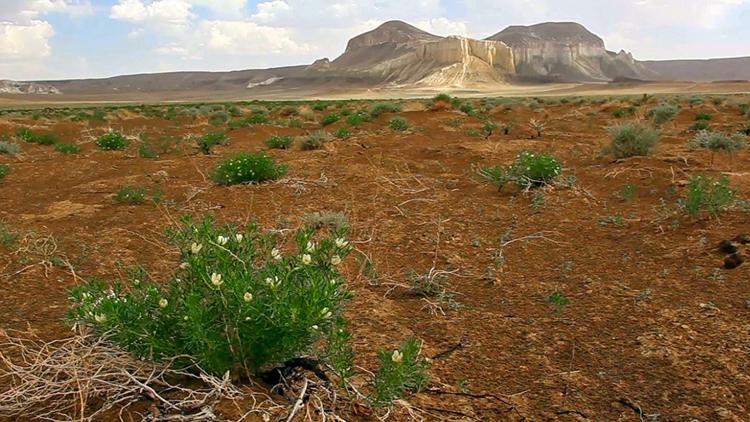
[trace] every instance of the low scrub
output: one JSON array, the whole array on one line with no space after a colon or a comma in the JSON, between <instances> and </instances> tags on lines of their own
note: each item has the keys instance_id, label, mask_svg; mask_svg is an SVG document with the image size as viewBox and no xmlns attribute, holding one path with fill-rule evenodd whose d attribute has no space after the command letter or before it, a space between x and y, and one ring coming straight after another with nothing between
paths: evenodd
<instances>
[{"instance_id":1,"label":"low scrub","mask_svg":"<svg viewBox=\"0 0 750 422\"><path fill-rule=\"evenodd\" d=\"M220 162L211 173L212 180L221 185L232 185L242 183L258 183L270 180L278 179L286 173L287 169L286 165L277 164L273 158L264 152L256 153L252 153L242 152Z\"/></svg>"},{"instance_id":2,"label":"low scrub","mask_svg":"<svg viewBox=\"0 0 750 422\"><path fill-rule=\"evenodd\" d=\"M671 120L679 113L680 109L679 105L664 103L653 108L648 111L647 116L651 119L654 124L660 125L665 123Z\"/></svg>"},{"instance_id":3,"label":"low scrub","mask_svg":"<svg viewBox=\"0 0 750 422\"><path fill-rule=\"evenodd\" d=\"M146 189L143 187L126 185L122 187L118 192L115 197L115 201L122 204L136 205L141 204L145 202Z\"/></svg>"},{"instance_id":4,"label":"low scrub","mask_svg":"<svg viewBox=\"0 0 750 422\"><path fill-rule=\"evenodd\" d=\"M341 115L338 113L334 112L328 114L321 119L320 123L321 127L324 127L332 124L337 122L341 119Z\"/></svg>"},{"instance_id":5,"label":"low scrub","mask_svg":"<svg viewBox=\"0 0 750 422\"><path fill-rule=\"evenodd\" d=\"M9 165L5 164L0 164L0 180L5 178L10 172L11 170Z\"/></svg>"},{"instance_id":6,"label":"low scrub","mask_svg":"<svg viewBox=\"0 0 750 422\"><path fill-rule=\"evenodd\" d=\"M375 103L370 109L369 114L373 117L377 117L383 114L388 113L396 113L402 111L402 106L399 104L391 102L384 102L380 103Z\"/></svg>"},{"instance_id":7,"label":"low scrub","mask_svg":"<svg viewBox=\"0 0 750 422\"><path fill-rule=\"evenodd\" d=\"M118 281L109 285L95 279L72 289L68 294L74 306L68 316L74 322L91 326L100 335L107 334L110 341L144 360L169 362L178 367L194 365L212 374L221 375L229 371L250 377L268 365L280 363L316 349L328 333L336 332L345 302L351 297L338 266L351 250L348 241L336 234L329 238L316 238L310 229L301 229L296 234L296 247L294 251L279 245L278 232L263 232L254 223L242 228L230 225L217 226L210 217L196 224L189 218L184 218L181 226L170 228L167 233L181 251L182 263L167 283L150 282L142 270L127 284ZM406 349L400 361L407 366L413 357ZM401 377L395 381L410 381Z\"/></svg>"},{"instance_id":8,"label":"low scrub","mask_svg":"<svg viewBox=\"0 0 750 422\"><path fill-rule=\"evenodd\" d=\"M399 131L404 131L408 130L410 126L407 120L401 117L393 117L389 122L389 126L392 130Z\"/></svg>"},{"instance_id":9,"label":"low scrub","mask_svg":"<svg viewBox=\"0 0 750 422\"><path fill-rule=\"evenodd\" d=\"M31 129L27 128L20 128L17 133L18 138L26 142L31 143L35 143L41 145L53 145L60 141L59 137L55 134L51 133L40 134L34 133Z\"/></svg>"},{"instance_id":10,"label":"low scrub","mask_svg":"<svg viewBox=\"0 0 750 422\"><path fill-rule=\"evenodd\" d=\"M291 136L275 135L267 139L265 143L269 148L278 149L287 149L291 147L293 143L293 139Z\"/></svg>"},{"instance_id":11,"label":"low scrub","mask_svg":"<svg viewBox=\"0 0 750 422\"><path fill-rule=\"evenodd\" d=\"M203 153L207 155L211 154L212 148L217 145L222 145L227 143L228 139L225 133L221 132L210 132L200 137L196 142L199 148Z\"/></svg>"},{"instance_id":12,"label":"low scrub","mask_svg":"<svg viewBox=\"0 0 750 422\"><path fill-rule=\"evenodd\" d=\"M510 165L505 167L499 166L481 168L478 172L481 177L490 182L501 189L509 182L516 183L520 188L528 189L549 184L555 180L562 172L563 166L554 156L536 153L528 151L524 151L519 154L514 162Z\"/></svg>"},{"instance_id":13,"label":"low scrub","mask_svg":"<svg viewBox=\"0 0 750 422\"><path fill-rule=\"evenodd\" d=\"M696 175L690 177L687 187L686 197L678 204L690 215L694 217L698 217L704 212L716 218L720 212L726 209L734 203L735 195L735 191L729 187L729 181L726 176L722 176L716 179L701 175Z\"/></svg>"},{"instance_id":14,"label":"low scrub","mask_svg":"<svg viewBox=\"0 0 750 422\"><path fill-rule=\"evenodd\" d=\"M380 365L373 382L374 390L371 400L376 406L390 405L396 400L402 398L407 391L419 391L426 387L429 380L427 372L427 362L420 354L421 344L416 338L412 337L402 343L400 347L392 351L381 349L378 354Z\"/></svg>"},{"instance_id":15,"label":"low scrub","mask_svg":"<svg viewBox=\"0 0 750 422\"><path fill-rule=\"evenodd\" d=\"M56 151L67 155L77 154L81 152L81 148L79 145L72 143L57 143L54 147Z\"/></svg>"},{"instance_id":16,"label":"low scrub","mask_svg":"<svg viewBox=\"0 0 750 422\"><path fill-rule=\"evenodd\" d=\"M611 138L611 143L607 149L617 158L624 158L636 156L642 156L651 154L656 148L660 138L659 131L647 125L636 122L613 125L607 129Z\"/></svg>"},{"instance_id":17,"label":"low scrub","mask_svg":"<svg viewBox=\"0 0 750 422\"><path fill-rule=\"evenodd\" d=\"M96 145L101 149L106 151L123 150L127 148L130 143L129 139L119 132L115 131L110 131L98 137L96 141Z\"/></svg>"},{"instance_id":18,"label":"low scrub","mask_svg":"<svg viewBox=\"0 0 750 422\"><path fill-rule=\"evenodd\" d=\"M320 149L330 138L329 134L323 131L318 131L312 133L308 135L302 140L301 147L302 150L313 150Z\"/></svg>"},{"instance_id":19,"label":"low scrub","mask_svg":"<svg viewBox=\"0 0 750 422\"><path fill-rule=\"evenodd\" d=\"M21 152L21 147L19 144L4 140L0 140L0 155L15 155Z\"/></svg>"},{"instance_id":20,"label":"low scrub","mask_svg":"<svg viewBox=\"0 0 750 422\"><path fill-rule=\"evenodd\" d=\"M700 131L690 142L690 146L697 149L697 148L708 149L713 153L718 152L723 152L731 154L736 151L747 147L747 141L745 135L737 133L738 134L728 135L720 132L712 131Z\"/></svg>"}]
</instances>

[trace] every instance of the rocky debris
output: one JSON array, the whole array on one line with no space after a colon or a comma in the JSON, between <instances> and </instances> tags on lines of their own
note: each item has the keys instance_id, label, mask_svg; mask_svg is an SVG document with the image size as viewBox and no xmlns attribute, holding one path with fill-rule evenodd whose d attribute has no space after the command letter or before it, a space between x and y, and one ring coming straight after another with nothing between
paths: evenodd
<instances>
[{"instance_id":1,"label":"rocky debris","mask_svg":"<svg viewBox=\"0 0 750 422\"><path fill-rule=\"evenodd\" d=\"M60 90L50 85L42 84L34 82L23 82L7 80L0 80L0 94L61 94Z\"/></svg>"}]
</instances>

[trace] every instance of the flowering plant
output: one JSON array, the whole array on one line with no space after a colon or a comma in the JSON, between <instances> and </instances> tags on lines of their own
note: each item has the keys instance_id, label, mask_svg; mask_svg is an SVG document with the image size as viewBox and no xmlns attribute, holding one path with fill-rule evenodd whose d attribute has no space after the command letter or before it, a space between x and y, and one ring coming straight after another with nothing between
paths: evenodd
<instances>
[{"instance_id":1,"label":"flowering plant","mask_svg":"<svg viewBox=\"0 0 750 422\"><path fill-rule=\"evenodd\" d=\"M542 186L550 183L562 173L563 166L554 156L527 151L523 151L517 155L516 160L507 167L498 166L481 168L478 172L481 177L492 183L501 189L509 182L514 182L520 187L525 189Z\"/></svg>"},{"instance_id":2,"label":"flowering plant","mask_svg":"<svg viewBox=\"0 0 750 422\"><path fill-rule=\"evenodd\" d=\"M195 224L190 217L184 217L180 226L168 228L167 234L180 249L182 262L167 283L159 284L147 279L145 272L135 275L127 286L122 280L111 285L98 280L92 280L69 291L73 306L68 315L73 321L90 325L100 334L107 333L112 341L143 359L158 361L172 360L177 365L196 365L214 375L236 370L249 376L266 365L281 362L309 351L318 340L337 330L343 306L350 294L337 267L352 249L342 233L333 232L331 238L320 238L310 229L300 229L296 234L296 251L288 251L279 244L277 233L263 232L253 223L241 229L231 225L216 226L210 216Z\"/></svg>"}]
</instances>

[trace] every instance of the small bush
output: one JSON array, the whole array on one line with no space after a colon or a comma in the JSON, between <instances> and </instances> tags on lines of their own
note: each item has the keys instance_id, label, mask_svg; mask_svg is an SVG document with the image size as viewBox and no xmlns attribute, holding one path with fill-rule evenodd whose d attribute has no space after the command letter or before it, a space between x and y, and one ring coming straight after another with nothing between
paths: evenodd
<instances>
[{"instance_id":1,"label":"small bush","mask_svg":"<svg viewBox=\"0 0 750 422\"><path fill-rule=\"evenodd\" d=\"M278 149L288 149L293 143L293 138L290 136L274 135L266 140L265 143L269 148Z\"/></svg>"},{"instance_id":2,"label":"small bush","mask_svg":"<svg viewBox=\"0 0 750 422\"><path fill-rule=\"evenodd\" d=\"M702 120L699 120L692 124L689 128L690 131L694 131L698 132L702 131L707 130L710 128L710 124L706 121Z\"/></svg>"},{"instance_id":3,"label":"small bush","mask_svg":"<svg viewBox=\"0 0 750 422\"><path fill-rule=\"evenodd\" d=\"M322 111L328 108L329 104L330 103L319 101L317 102L315 102L312 107L314 111Z\"/></svg>"},{"instance_id":4,"label":"small bush","mask_svg":"<svg viewBox=\"0 0 750 422\"><path fill-rule=\"evenodd\" d=\"M399 117L393 117L389 122L389 126L392 130L401 131L405 131L409 129L409 124L407 120L403 118Z\"/></svg>"},{"instance_id":5,"label":"small bush","mask_svg":"<svg viewBox=\"0 0 750 422\"><path fill-rule=\"evenodd\" d=\"M348 125L351 126L358 126L365 122L369 121L369 117L367 114L360 112L356 112L349 115L346 120Z\"/></svg>"},{"instance_id":6,"label":"small bush","mask_svg":"<svg viewBox=\"0 0 750 422\"><path fill-rule=\"evenodd\" d=\"M184 217L180 226L169 228L167 234L180 249L183 263L167 283L150 282L144 272L137 273L126 288L121 281L110 286L100 281L93 280L68 291L73 307L67 316L74 322L89 325L99 334L108 333L110 341L144 360L169 361L178 367L195 364L207 372L220 376L229 371L250 377L263 368L314 351L326 334L337 330L345 302L351 297L336 266L352 251L348 241L336 233L330 238L315 238L312 231L303 228L296 233L297 252L282 253L276 232L262 232L254 223L240 229L232 225L217 226L210 217L198 223ZM413 351L405 350L402 366L412 365ZM412 385L416 381L412 375L401 384Z\"/></svg>"},{"instance_id":7,"label":"small bush","mask_svg":"<svg viewBox=\"0 0 750 422\"><path fill-rule=\"evenodd\" d=\"M55 150L61 153L70 155L77 154L81 152L81 148L79 145L71 143L56 143L55 146Z\"/></svg>"},{"instance_id":8,"label":"small bush","mask_svg":"<svg viewBox=\"0 0 750 422\"><path fill-rule=\"evenodd\" d=\"M50 133L44 134L40 134L34 133L31 129L27 128L20 128L17 133L18 138L26 142L31 143L35 143L41 145L52 145L59 142L59 137L55 134Z\"/></svg>"},{"instance_id":9,"label":"small bush","mask_svg":"<svg viewBox=\"0 0 750 422\"><path fill-rule=\"evenodd\" d=\"M729 186L729 180L725 175L716 180L701 175L691 176L688 183L686 197L680 204L683 209L689 214L694 217L699 217L703 209L712 216L717 217L719 213L731 205L734 201L735 193Z\"/></svg>"},{"instance_id":10,"label":"small bush","mask_svg":"<svg viewBox=\"0 0 750 422\"><path fill-rule=\"evenodd\" d=\"M334 132L334 136L339 139L345 139L349 137L350 135L350 131L346 127L342 127L340 128Z\"/></svg>"},{"instance_id":11,"label":"small bush","mask_svg":"<svg viewBox=\"0 0 750 422\"><path fill-rule=\"evenodd\" d=\"M475 116L476 114L474 107L472 103L467 101L468 102L464 102L459 106L459 110L469 116Z\"/></svg>"},{"instance_id":12,"label":"small bush","mask_svg":"<svg viewBox=\"0 0 750 422\"><path fill-rule=\"evenodd\" d=\"M637 110L637 108L633 106L628 106L630 107L615 109L612 113L613 117L620 118L628 116L634 115Z\"/></svg>"},{"instance_id":13,"label":"small bush","mask_svg":"<svg viewBox=\"0 0 750 422\"><path fill-rule=\"evenodd\" d=\"M346 214L339 212L313 212L302 217L302 219L308 227L314 230L319 230L323 228L327 228L333 232L342 233L348 233L350 228L349 222Z\"/></svg>"},{"instance_id":14,"label":"small bush","mask_svg":"<svg viewBox=\"0 0 750 422\"><path fill-rule=\"evenodd\" d=\"M563 166L554 156L536 153L528 151L524 151L519 154L514 162L510 166L504 167L497 166L481 168L478 173L483 178L501 189L509 182L514 182L520 187L525 189L537 187L550 183L562 173Z\"/></svg>"},{"instance_id":15,"label":"small bush","mask_svg":"<svg viewBox=\"0 0 750 422\"><path fill-rule=\"evenodd\" d=\"M713 115L709 113L705 112L698 112L697 114L696 112L695 120L698 121L709 121L713 119Z\"/></svg>"},{"instance_id":16,"label":"small bush","mask_svg":"<svg viewBox=\"0 0 750 422\"><path fill-rule=\"evenodd\" d=\"M10 226L4 220L0 219L0 246L9 247L18 239L19 233Z\"/></svg>"},{"instance_id":17,"label":"small bush","mask_svg":"<svg viewBox=\"0 0 750 422\"><path fill-rule=\"evenodd\" d=\"M230 185L249 182L258 183L269 180L274 180L279 178L285 174L288 166L277 164L273 158L265 153L250 153L242 152L222 161L216 166L211 175L212 179L217 183L221 185Z\"/></svg>"},{"instance_id":18,"label":"small bush","mask_svg":"<svg viewBox=\"0 0 750 422\"><path fill-rule=\"evenodd\" d=\"M303 140L301 144L301 150L313 150L320 149L329 139L329 134L323 131L318 131L310 134L306 136Z\"/></svg>"},{"instance_id":19,"label":"small bush","mask_svg":"<svg viewBox=\"0 0 750 422\"><path fill-rule=\"evenodd\" d=\"M96 145L103 150L109 151L116 150L123 150L129 146L130 142L124 135L116 131L111 131L107 133L102 135L97 138Z\"/></svg>"},{"instance_id":20,"label":"small bush","mask_svg":"<svg viewBox=\"0 0 750 422\"><path fill-rule=\"evenodd\" d=\"M421 344L416 338L412 337L404 341L398 349L391 351L381 349L379 353L380 367L373 380L374 390L371 400L376 406L387 406L403 396L408 391L419 391L426 387L429 380L426 360L420 356Z\"/></svg>"},{"instance_id":21,"label":"small bush","mask_svg":"<svg viewBox=\"0 0 750 422\"><path fill-rule=\"evenodd\" d=\"M320 123L321 127L324 127L332 124L340 120L342 116L338 113L334 112L328 114L321 119Z\"/></svg>"},{"instance_id":22,"label":"small bush","mask_svg":"<svg viewBox=\"0 0 750 422\"><path fill-rule=\"evenodd\" d=\"M377 103L372 106L369 112L372 117L377 117L385 113L396 113L402 111L402 107L400 104L389 102L385 102L381 103Z\"/></svg>"},{"instance_id":23,"label":"small bush","mask_svg":"<svg viewBox=\"0 0 750 422\"><path fill-rule=\"evenodd\" d=\"M445 93L441 93L432 98L433 103L442 102L450 104L452 100L452 98L449 94Z\"/></svg>"},{"instance_id":24,"label":"small bush","mask_svg":"<svg viewBox=\"0 0 750 422\"><path fill-rule=\"evenodd\" d=\"M660 125L665 123L671 120L676 116L680 109L678 105L664 103L655 107L648 111L647 116L651 119L654 124Z\"/></svg>"},{"instance_id":25,"label":"small bush","mask_svg":"<svg viewBox=\"0 0 750 422\"><path fill-rule=\"evenodd\" d=\"M6 177L10 172L10 166L5 164L0 164L0 179L2 179Z\"/></svg>"},{"instance_id":26,"label":"small bush","mask_svg":"<svg viewBox=\"0 0 750 422\"><path fill-rule=\"evenodd\" d=\"M127 185L122 187L121 187L115 197L115 201L122 204L127 204L134 205L141 204L145 202L145 197L146 191L144 187L132 186Z\"/></svg>"},{"instance_id":27,"label":"small bush","mask_svg":"<svg viewBox=\"0 0 750 422\"><path fill-rule=\"evenodd\" d=\"M30 143L34 143L35 141L35 135L31 129L23 127L18 129L16 134L18 138L26 142Z\"/></svg>"},{"instance_id":28,"label":"small bush","mask_svg":"<svg viewBox=\"0 0 750 422\"><path fill-rule=\"evenodd\" d=\"M19 144L7 141L0 140L0 154L9 155L14 155L20 153L21 147Z\"/></svg>"},{"instance_id":29,"label":"small bush","mask_svg":"<svg viewBox=\"0 0 750 422\"><path fill-rule=\"evenodd\" d=\"M211 154L211 150L214 146L218 145L222 145L227 143L228 139L225 133L221 132L211 132L204 135L195 141L202 152L207 155Z\"/></svg>"},{"instance_id":30,"label":"small bush","mask_svg":"<svg viewBox=\"0 0 750 422\"><path fill-rule=\"evenodd\" d=\"M694 148L700 148L707 149L713 152L722 151L730 154L736 151L747 147L747 142L744 135L741 134L727 135L720 132L710 131L700 131L690 142L690 146Z\"/></svg>"},{"instance_id":31,"label":"small bush","mask_svg":"<svg viewBox=\"0 0 750 422\"><path fill-rule=\"evenodd\" d=\"M483 134L484 132L485 137L489 137L498 129L498 125L492 121L488 120L483 124L482 128Z\"/></svg>"},{"instance_id":32,"label":"small bush","mask_svg":"<svg viewBox=\"0 0 750 422\"><path fill-rule=\"evenodd\" d=\"M221 111L215 113L210 116L209 121L210 124L215 126L219 126L225 124L229 121L230 117L228 113Z\"/></svg>"},{"instance_id":33,"label":"small bush","mask_svg":"<svg viewBox=\"0 0 750 422\"><path fill-rule=\"evenodd\" d=\"M660 135L658 131L644 124L633 122L612 126L607 129L612 140L609 149L616 158L623 158L637 156L648 155L653 152L657 145Z\"/></svg>"}]
</instances>

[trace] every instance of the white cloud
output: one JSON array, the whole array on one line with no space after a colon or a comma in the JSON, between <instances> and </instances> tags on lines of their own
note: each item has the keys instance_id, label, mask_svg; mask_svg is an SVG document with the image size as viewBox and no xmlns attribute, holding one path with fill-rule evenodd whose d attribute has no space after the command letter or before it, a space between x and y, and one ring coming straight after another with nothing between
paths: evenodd
<instances>
[{"instance_id":1,"label":"white cloud","mask_svg":"<svg viewBox=\"0 0 750 422\"><path fill-rule=\"evenodd\" d=\"M247 4L247 0L187 0L193 5L206 7L208 9L218 16L227 17L233 17L237 18L243 16Z\"/></svg>"},{"instance_id":2,"label":"white cloud","mask_svg":"<svg viewBox=\"0 0 750 422\"><path fill-rule=\"evenodd\" d=\"M154 52L159 55L166 56L173 56L186 57L190 55L189 50L185 47L177 45L167 45L154 49Z\"/></svg>"},{"instance_id":3,"label":"white cloud","mask_svg":"<svg viewBox=\"0 0 750 422\"><path fill-rule=\"evenodd\" d=\"M438 35L446 36L449 35L467 35L467 26L465 22L457 21L452 21L444 17L435 18L421 21L414 23L415 26L425 31Z\"/></svg>"},{"instance_id":4,"label":"white cloud","mask_svg":"<svg viewBox=\"0 0 750 422\"><path fill-rule=\"evenodd\" d=\"M157 25L178 26L185 26L194 16L191 10L191 4L185 0L155 0L149 3L145 3L141 0L119 0L117 4L113 5L110 12L110 18L123 21L137 23L149 23Z\"/></svg>"},{"instance_id":5,"label":"white cloud","mask_svg":"<svg viewBox=\"0 0 750 422\"><path fill-rule=\"evenodd\" d=\"M54 34L53 28L48 22L42 21L32 21L27 24L6 23L0 22L0 59L5 60L32 60L44 58L49 56L51 51L49 40Z\"/></svg>"},{"instance_id":6,"label":"white cloud","mask_svg":"<svg viewBox=\"0 0 750 422\"><path fill-rule=\"evenodd\" d=\"M197 38L203 41L208 49L227 54L259 54L266 53L277 54L281 53L288 54L298 54L308 52L310 47L303 43L299 43L293 40L290 32L286 29L259 25L249 21L202 21L198 27L197 32Z\"/></svg>"}]
</instances>

